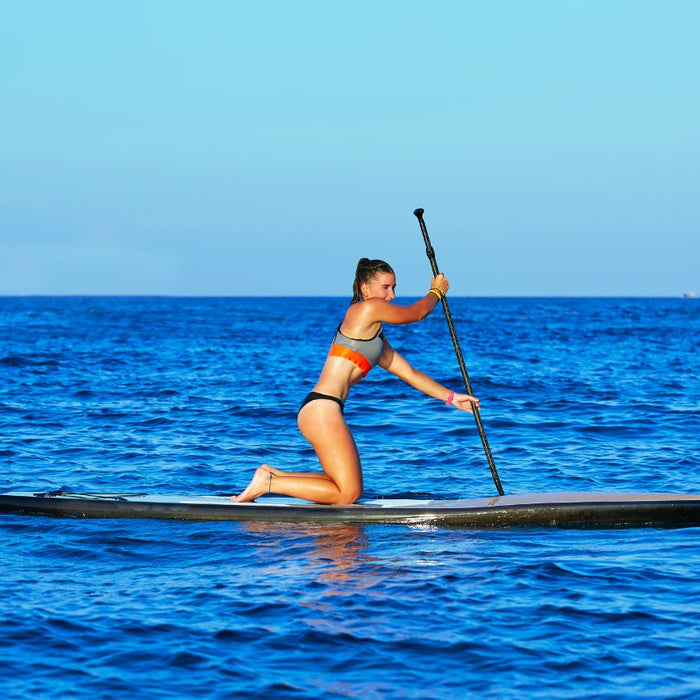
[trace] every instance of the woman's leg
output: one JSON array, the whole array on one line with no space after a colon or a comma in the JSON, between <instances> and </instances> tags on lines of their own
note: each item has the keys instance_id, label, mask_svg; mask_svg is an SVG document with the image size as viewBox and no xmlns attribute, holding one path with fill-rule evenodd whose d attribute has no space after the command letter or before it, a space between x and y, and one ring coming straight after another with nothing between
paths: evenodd
<instances>
[{"instance_id":1,"label":"woman's leg","mask_svg":"<svg viewBox=\"0 0 700 700\"><path fill-rule=\"evenodd\" d=\"M324 473L287 473L264 465L257 470L249 486L237 497L232 498L238 502L249 501L267 493L283 494L323 504L352 504L361 496L363 487L360 459L355 442L344 420L339 406L334 401L319 399L311 402L302 408L298 416L298 425L303 436L312 444L323 469Z\"/></svg>"},{"instance_id":2,"label":"woman's leg","mask_svg":"<svg viewBox=\"0 0 700 700\"><path fill-rule=\"evenodd\" d=\"M353 437L344 419L339 406L333 401L320 399L307 404L298 414L298 425L302 434L312 446L318 458L326 478L336 489L336 499L327 502L342 504L354 503L363 493L363 480L360 457ZM273 478L273 492L275 487Z\"/></svg>"}]
</instances>

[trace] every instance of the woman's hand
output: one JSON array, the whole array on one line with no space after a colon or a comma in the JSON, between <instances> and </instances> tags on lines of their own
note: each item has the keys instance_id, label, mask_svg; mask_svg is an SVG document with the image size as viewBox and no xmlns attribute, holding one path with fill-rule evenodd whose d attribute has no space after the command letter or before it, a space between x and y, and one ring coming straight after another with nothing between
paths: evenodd
<instances>
[{"instance_id":1,"label":"woman's hand","mask_svg":"<svg viewBox=\"0 0 700 700\"><path fill-rule=\"evenodd\" d=\"M473 413L473 404L478 408L480 408L479 399L468 394L461 394L455 393L450 403L460 410Z\"/></svg>"},{"instance_id":2,"label":"woman's hand","mask_svg":"<svg viewBox=\"0 0 700 700\"><path fill-rule=\"evenodd\" d=\"M443 297L447 292L450 286L448 281L445 276L441 273L440 273L431 280L431 288L436 288L442 293Z\"/></svg>"}]
</instances>

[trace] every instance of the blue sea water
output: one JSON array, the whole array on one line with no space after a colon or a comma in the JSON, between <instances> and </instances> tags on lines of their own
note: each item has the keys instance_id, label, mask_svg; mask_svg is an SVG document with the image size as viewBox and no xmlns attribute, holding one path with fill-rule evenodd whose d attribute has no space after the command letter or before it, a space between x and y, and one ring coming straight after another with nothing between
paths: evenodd
<instances>
[{"instance_id":1,"label":"blue sea water","mask_svg":"<svg viewBox=\"0 0 700 700\"><path fill-rule=\"evenodd\" d=\"M0 514L0 689L5 697L84 698L278 697L283 698L503 698L694 698L700 696L700 533L698 529L586 530L517 529L486 531L402 525L325 525L61 519ZM292 471L314 467L314 455L297 432L294 417L299 402L312 386L348 300L331 298L60 298L0 298L0 491L54 489L228 494L240 491L263 460ZM450 306L505 493L581 490L700 492L700 301L678 299L450 299ZM377 368L352 393L345 412L362 454L367 495L430 494L435 497L475 497L496 494L473 419L419 393ZM439 310L419 325L386 328L393 345L418 368L457 390L462 382L444 318Z\"/></svg>"}]
</instances>

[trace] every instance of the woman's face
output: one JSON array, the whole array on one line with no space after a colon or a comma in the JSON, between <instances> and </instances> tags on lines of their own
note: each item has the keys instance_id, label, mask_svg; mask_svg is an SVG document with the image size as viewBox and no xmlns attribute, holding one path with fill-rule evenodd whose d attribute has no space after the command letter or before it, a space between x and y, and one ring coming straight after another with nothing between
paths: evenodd
<instances>
[{"instance_id":1,"label":"woman's face","mask_svg":"<svg viewBox=\"0 0 700 700\"><path fill-rule=\"evenodd\" d=\"M390 302L396 297L395 292L396 282L394 273L384 272L380 272L367 283L361 285L361 290L364 301L371 298L378 298Z\"/></svg>"}]
</instances>

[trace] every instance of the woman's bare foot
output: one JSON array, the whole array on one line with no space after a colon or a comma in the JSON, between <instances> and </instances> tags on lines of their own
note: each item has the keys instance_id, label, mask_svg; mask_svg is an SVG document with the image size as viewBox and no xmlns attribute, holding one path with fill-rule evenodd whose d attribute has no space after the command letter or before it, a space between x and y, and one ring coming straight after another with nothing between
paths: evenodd
<instances>
[{"instance_id":1,"label":"woman's bare foot","mask_svg":"<svg viewBox=\"0 0 700 700\"><path fill-rule=\"evenodd\" d=\"M272 478L276 471L266 463L257 469L251 481L244 491L237 496L231 496L232 501L240 503L253 501L259 497L270 492Z\"/></svg>"}]
</instances>

